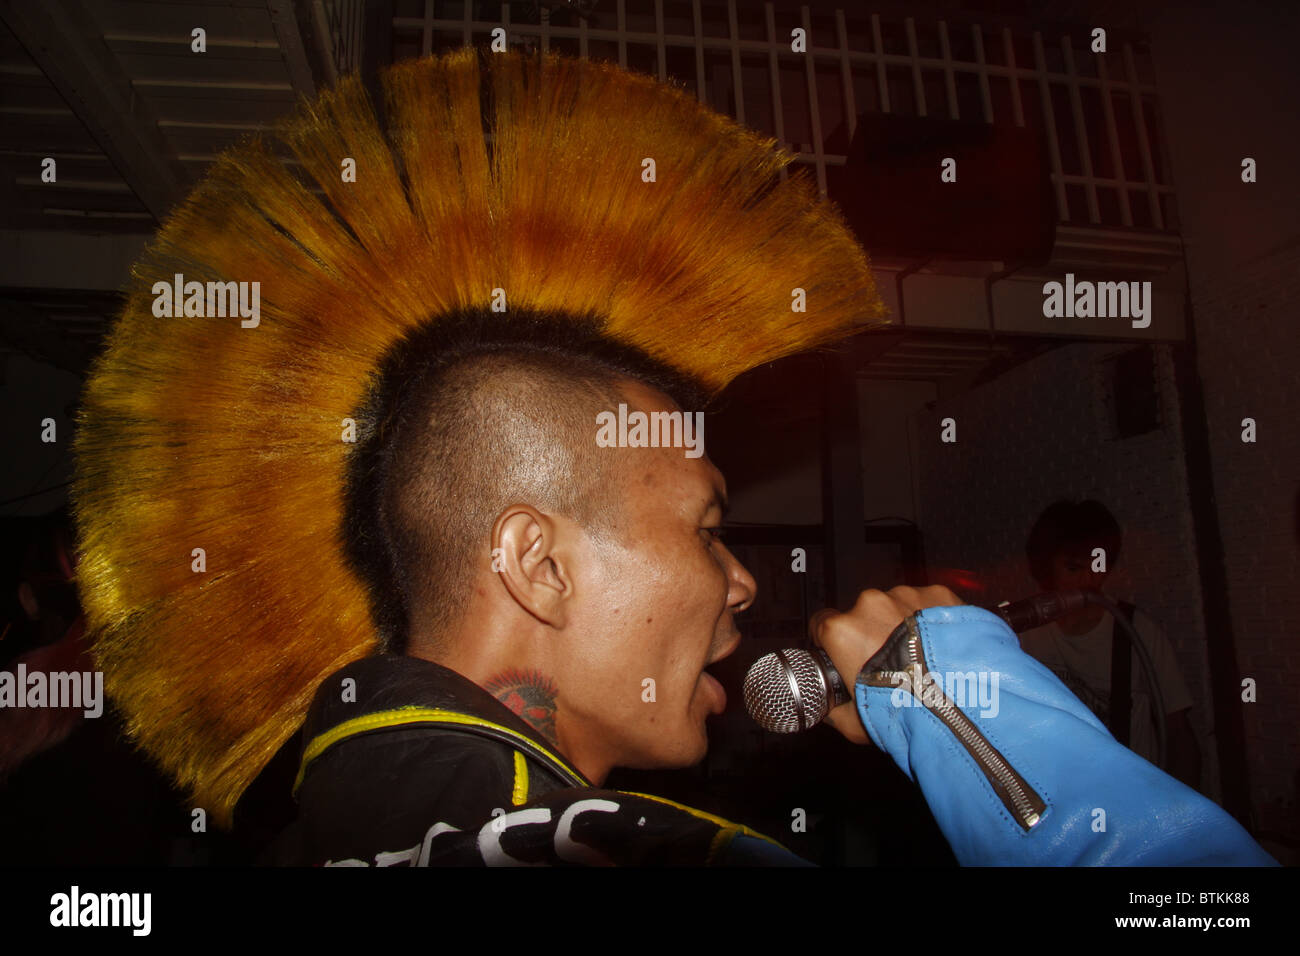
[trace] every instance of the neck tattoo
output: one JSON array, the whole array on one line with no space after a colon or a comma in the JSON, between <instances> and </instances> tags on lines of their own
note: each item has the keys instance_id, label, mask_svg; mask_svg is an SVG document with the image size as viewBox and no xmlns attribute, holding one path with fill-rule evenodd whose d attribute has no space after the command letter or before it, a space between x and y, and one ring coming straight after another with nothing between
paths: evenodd
<instances>
[{"instance_id":1,"label":"neck tattoo","mask_svg":"<svg viewBox=\"0 0 1300 956\"><path fill-rule=\"evenodd\" d=\"M555 719L557 708L558 689L552 680L537 669L518 670L512 668L503 671L488 679L484 687L514 713L535 729L552 744L556 743Z\"/></svg>"}]
</instances>

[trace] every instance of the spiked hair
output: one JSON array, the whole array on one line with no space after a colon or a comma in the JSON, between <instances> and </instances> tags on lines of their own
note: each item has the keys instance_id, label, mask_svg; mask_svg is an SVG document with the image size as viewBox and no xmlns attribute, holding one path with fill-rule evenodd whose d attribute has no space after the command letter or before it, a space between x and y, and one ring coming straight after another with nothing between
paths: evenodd
<instances>
[{"instance_id":1,"label":"spiked hair","mask_svg":"<svg viewBox=\"0 0 1300 956\"><path fill-rule=\"evenodd\" d=\"M378 371L396 342L439 319L506 300L505 323L517 308L583 317L608 341L637 350L715 394L748 368L840 338L885 317L865 256L833 205L819 198L805 170L778 176L794 158L766 139L705 108L684 91L602 62L468 50L396 64L383 75L386 130L356 76L302 107L276 130L277 147L257 137L222 155L191 195L173 211L132 272L124 308L86 384L75 447L74 509L83 553L78 576L97 662L133 738L221 824L229 824L237 799L303 720L314 691L328 674L382 646L369 614L368 596L342 547L349 451L343 420L363 414ZM246 328L238 317L156 316L154 284L172 284L177 273L187 282L260 282L260 323ZM807 311L792 311L793 289L804 289ZM355 161L355 182L340 175L346 160Z\"/></svg>"}]
</instances>

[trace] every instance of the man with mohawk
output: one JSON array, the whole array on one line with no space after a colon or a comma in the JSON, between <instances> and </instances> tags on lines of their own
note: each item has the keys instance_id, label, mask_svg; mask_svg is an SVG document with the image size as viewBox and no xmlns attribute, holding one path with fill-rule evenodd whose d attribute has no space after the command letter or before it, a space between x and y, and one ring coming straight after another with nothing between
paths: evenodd
<instances>
[{"instance_id":1,"label":"man with mohawk","mask_svg":"<svg viewBox=\"0 0 1300 956\"><path fill-rule=\"evenodd\" d=\"M612 767L685 767L706 753L705 717L722 709L726 695L705 669L737 647L733 614L755 600L755 581L717 538L727 490L709 459L672 447L605 447L596 424L622 405L644 414L692 414L743 371L885 320L866 257L838 214L801 173L780 179L792 157L674 88L600 62L466 51L396 65L385 74L386 129L354 76L306 107L278 131L292 165L256 139L224 155L136 265L126 308L88 384L77 442L76 510L83 549L82 586L98 662L136 740L221 823L228 824L239 798L288 738L302 730L298 818L268 853L272 862L345 865L800 863L796 856L747 828L656 797L599 789ZM814 635L845 676L858 675L854 699L829 717L849 739L882 747L919 783L961 863L1270 862L1224 812L1121 747L994 617L937 588L865 592L848 614L820 614ZM904 645L922 647L931 670L1001 670L1001 717L972 715L967 748L925 708L893 708L879 677L904 671ZM151 288L185 281L258 283L259 321L151 311ZM1091 833L1086 816L1100 802L1113 810L1108 831Z\"/></svg>"}]
</instances>

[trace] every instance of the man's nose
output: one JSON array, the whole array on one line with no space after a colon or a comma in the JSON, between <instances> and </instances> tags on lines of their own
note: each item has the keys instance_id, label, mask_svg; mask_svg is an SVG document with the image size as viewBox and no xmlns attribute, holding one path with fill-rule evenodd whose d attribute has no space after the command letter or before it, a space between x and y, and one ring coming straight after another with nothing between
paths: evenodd
<instances>
[{"instance_id":1,"label":"man's nose","mask_svg":"<svg viewBox=\"0 0 1300 956\"><path fill-rule=\"evenodd\" d=\"M744 565L731 554L729 550L726 552L728 564L729 589L727 600L727 605L737 611L742 611L751 606L756 597L757 589L756 581Z\"/></svg>"}]
</instances>

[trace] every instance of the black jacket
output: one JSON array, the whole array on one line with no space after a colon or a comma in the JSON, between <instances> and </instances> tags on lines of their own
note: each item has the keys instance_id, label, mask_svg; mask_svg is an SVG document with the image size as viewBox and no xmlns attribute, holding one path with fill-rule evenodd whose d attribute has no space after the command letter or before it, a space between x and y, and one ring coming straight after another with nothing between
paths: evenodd
<instances>
[{"instance_id":1,"label":"black jacket","mask_svg":"<svg viewBox=\"0 0 1300 956\"><path fill-rule=\"evenodd\" d=\"M771 840L741 826L661 798L596 789L539 734L478 685L444 667L421 659L384 655L359 660L330 676L319 688L304 725L302 759L295 786L300 814L267 851L263 862L280 865L704 864L801 864L800 860Z\"/></svg>"}]
</instances>

